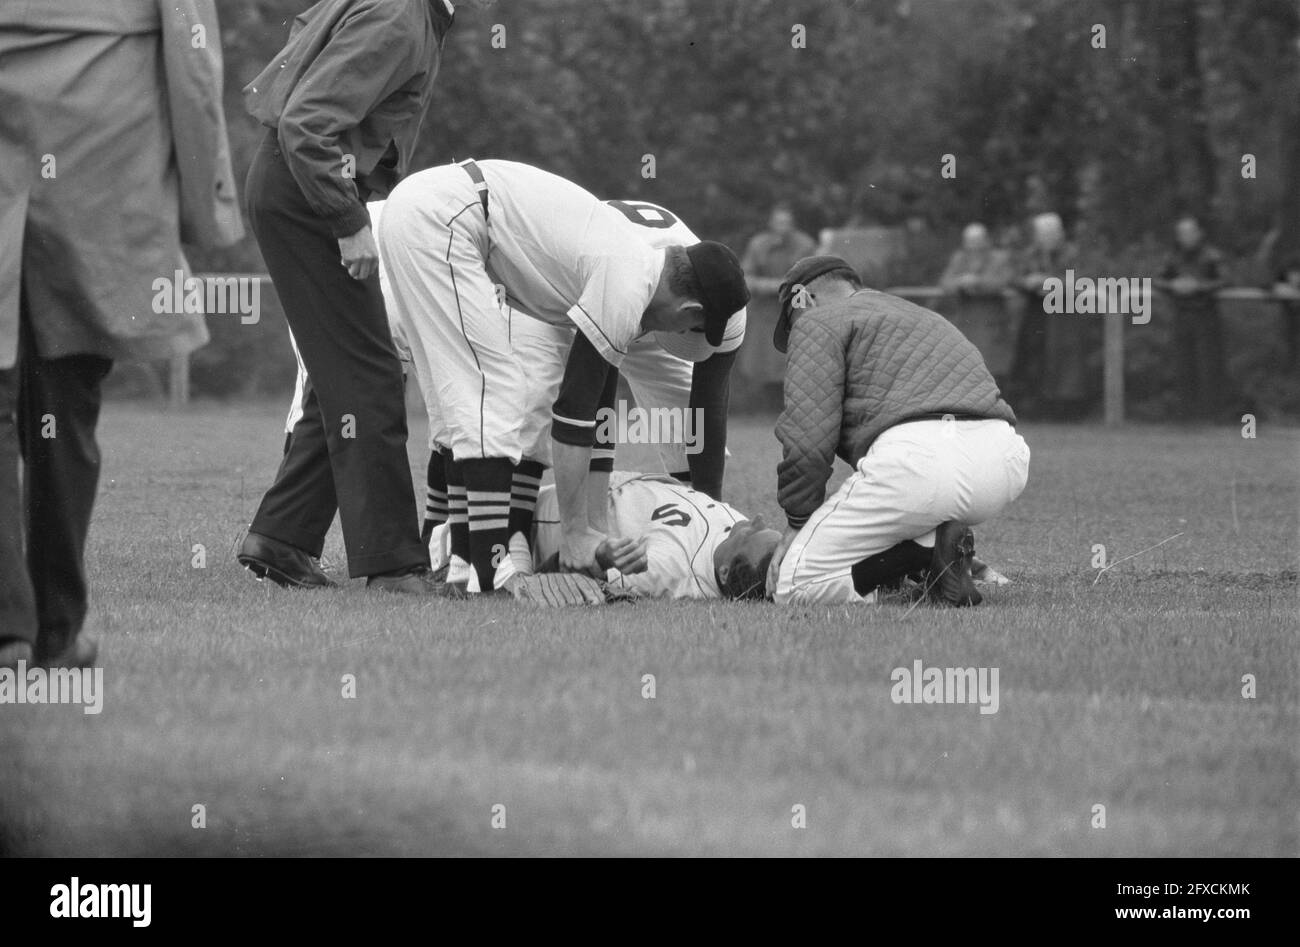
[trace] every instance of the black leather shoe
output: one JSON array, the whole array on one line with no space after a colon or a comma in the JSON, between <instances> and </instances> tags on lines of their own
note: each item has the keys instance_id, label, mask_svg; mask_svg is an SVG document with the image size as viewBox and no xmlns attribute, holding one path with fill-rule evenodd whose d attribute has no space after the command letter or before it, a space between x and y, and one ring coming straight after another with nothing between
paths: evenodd
<instances>
[{"instance_id":1,"label":"black leather shoe","mask_svg":"<svg viewBox=\"0 0 1300 947\"><path fill-rule=\"evenodd\" d=\"M964 524L949 520L938 527L928 580L929 592L932 602L959 607L978 605L982 600L982 596L975 587L971 572L971 564L974 554L974 532Z\"/></svg>"},{"instance_id":2,"label":"black leather shoe","mask_svg":"<svg viewBox=\"0 0 1300 947\"><path fill-rule=\"evenodd\" d=\"M305 588L332 587L336 585L307 553L297 547L257 533L249 532L241 545L237 558L238 562L254 574L259 580L268 578L280 586L288 588Z\"/></svg>"},{"instance_id":3,"label":"black leather shoe","mask_svg":"<svg viewBox=\"0 0 1300 947\"><path fill-rule=\"evenodd\" d=\"M34 665L33 650L31 644L25 640L19 639L9 639L0 644L0 668L16 670L19 662L23 661L27 665Z\"/></svg>"},{"instance_id":4,"label":"black leather shoe","mask_svg":"<svg viewBox=\"0 0 1300 947\"><path fill-rule=\"evenodd\" d=\"M444 586L427 567L421 565L394 572L378 574L368 577L366 585L368 589L394 593L433 597L442 597L446 594Z\"/></svg>"},{"instance_id":5,"label":"black leather shoe","mask_svg":"<svg viewBox=\"0 0 1300 947\"><path fill-rule=\"evenodd\" d=\"M38 645L35 651L34 660L35 664L49 668L85 668L93 665L98 655L98 643L83 634L79 634L64 646L63 650L55 654L50 654Z\"/></svg>"}]
</instances>

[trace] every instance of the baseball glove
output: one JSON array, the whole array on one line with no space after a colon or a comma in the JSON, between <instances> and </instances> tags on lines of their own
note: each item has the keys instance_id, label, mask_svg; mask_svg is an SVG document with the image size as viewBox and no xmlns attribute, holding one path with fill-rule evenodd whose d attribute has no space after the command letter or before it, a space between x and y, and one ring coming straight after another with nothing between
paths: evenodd
<instances>
[{"instance_id":1,"label":"baseball glove","mask_svg":"<svg viewBox=\"0 0 1300 947\"><path fill-rule=\"evenodd\" d=\"M530 576L519 576L511 586L511 592L514 598L521 601L536 602L549 607L554 607L604 604L607 599L603 583L587 575L579 573L542 573Z\"/></svg>"}]
</instances>

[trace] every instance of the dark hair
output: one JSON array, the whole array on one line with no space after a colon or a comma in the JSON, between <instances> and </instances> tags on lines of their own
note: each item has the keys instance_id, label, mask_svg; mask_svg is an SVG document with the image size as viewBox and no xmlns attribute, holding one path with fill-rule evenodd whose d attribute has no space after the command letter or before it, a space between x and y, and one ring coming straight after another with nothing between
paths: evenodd
<instances>
[{"instance_id":1,"label":"dark hair","mask_svg":"<svg viewBox=\"0 0 1300 947\"><path fill-rule=\"evenodd\" d=\"M697 275L684 248L680 246L671 246L666 249L665 266L668 272L668 288L676 296L702 302L705 297Z\"/></svg>"},{"instance_id":2,"label":"dark hair","mask_svg":"<svg viewBox=\"0 0 1300 947\"><path fill-rule=\"evenodd\" d=\"M725 598L733 600L763 600L766 596L766 577L775 550L774 548L766 553L757 563L751 563L738 557L734 559L726 581L721 591Z\"/></svg>"}]
</instances>

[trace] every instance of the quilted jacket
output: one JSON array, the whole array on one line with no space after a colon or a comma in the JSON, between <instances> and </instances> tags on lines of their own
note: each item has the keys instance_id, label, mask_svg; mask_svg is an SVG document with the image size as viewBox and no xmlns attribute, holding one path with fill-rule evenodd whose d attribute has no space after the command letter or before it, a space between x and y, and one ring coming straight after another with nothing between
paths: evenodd
<instances>
[{"instance_id":1,"label":"quilted jacket","mask_svg":"<svg viewBox=\"0 0 1300 947\"><path fill-rule=\"evenodd\" d=\"M871 290L862 290L839 302L806 310L796 317L791 334L784 385L784 407L775 432L785 451L778 469L778 499L792 526L798 529L823 502L835 455L855 466L882 432L903 421L927 416L1016 420L975 346L943 316L894 296Z\"/></svg>"}]
</instances>

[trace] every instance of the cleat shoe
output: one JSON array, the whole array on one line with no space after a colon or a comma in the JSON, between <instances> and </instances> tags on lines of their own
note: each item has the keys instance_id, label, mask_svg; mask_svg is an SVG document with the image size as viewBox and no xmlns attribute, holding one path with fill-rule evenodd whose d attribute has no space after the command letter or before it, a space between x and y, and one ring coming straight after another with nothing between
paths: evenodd
<instances>
[{"instance_id":1,"label":"cleat shoe","mask_svg":"<svg viewBox=\"0 0 1300 947\"><path fill-rule=\"evenodd\" d=\"M287 543L250 531L242 543L236 560L251 572L259 581L266 578L285 588L307 588L332 587L336 585L313 560L306 552Z\"/></svg>"},{"instance_id":2,"label":"cleat shoe","mask_svg":"<svg viewBox=\"0 0 1300 947\"><path fill-rule=\"evenodd\" d=\"M366 584L367 589L382 591L392 593L432 597L442 597L447 594L445 586L436 580L433 573L423 564L395 572L378 574L368 577Z\"/></svg>"},{"instance_id":3,"label":"cleat shoe","mask_svg":"<svg viewBox=\"0 0 1300 947\"><path fill-rule=\"evenodd\" d=\"M467 561L457 555L452 555L449 560L448 567L444 580L448 593L454 597L463 597L469 590L470 579L474 579L477 587L477 582L475 574Z\"/></svg>"},{"instance_id":4,"label":"cleat shoe","mask_svg":"<svg viewBox=\"0 0 1300 947\"><path fill-rule=\"evenodd\" d=\"M972 530L964 524L953 521L948 521L938 526L928 581L930 598L935 603L961 607L977 605L982 601L982 597L975 587L971 572L971 561L974 555L974 538Z\"/></svg>"}]
</instances>

